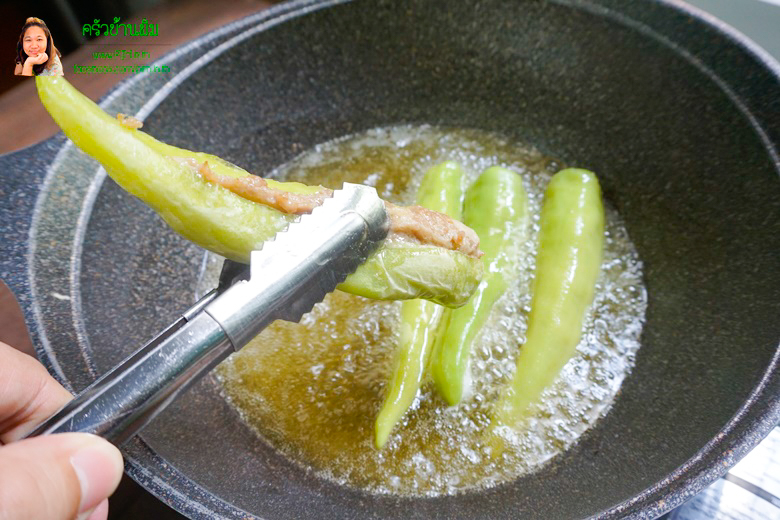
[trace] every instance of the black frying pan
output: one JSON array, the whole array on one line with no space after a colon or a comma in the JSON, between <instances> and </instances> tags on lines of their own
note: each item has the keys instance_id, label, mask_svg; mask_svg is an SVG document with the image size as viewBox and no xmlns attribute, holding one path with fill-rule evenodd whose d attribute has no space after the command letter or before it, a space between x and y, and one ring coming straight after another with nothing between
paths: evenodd
<instances>
[{"instance_id":1,"label":"black frying pan","mask_svg":"<svg viewBox=\"0 0 780 520\"><path fill-rule=\"evenodd\" d=\"M508 1L361 1L341 3L304 1L281 5L204 37L162 59L172 74L139 76L127 80L102 101L108 112L140 113L150 134L173 144L212 152L256 172L267 172L305 148L334 137L381 125L422 122L494 130L533 144L549 154L598 171L606 197L621 212L644 263L650 304L637 363L609 414L574 447L536 473L486 491L439 498L405 499L367 494L310 476L257 439L219 395L213 379L201 382L126 447L129 474L163 500L191 517L334 518L581 518L591 516L653 518L701 490L755 445L780 420L780 377L777 364L780 333L780 81L779 65L730 29L705 20L679 2L624 2L616 0ZM71 389L80 391L189 305L204 252L169 231L151 211L106 179L96 164L59 136L0 160L2 234L0 274L20 298L41 360Z\"/></svg>"}]
</instances>

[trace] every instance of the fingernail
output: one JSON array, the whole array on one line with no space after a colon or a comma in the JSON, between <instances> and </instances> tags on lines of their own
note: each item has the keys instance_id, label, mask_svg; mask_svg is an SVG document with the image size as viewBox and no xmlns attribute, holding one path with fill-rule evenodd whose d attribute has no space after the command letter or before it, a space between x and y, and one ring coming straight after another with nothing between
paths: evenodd
<instances>
[{"instance_id":1,"label":"fingernail","mask_svg":"<svg viewBox=\"0 0 780 520\"><path fill-rule=\"evenodd\" d=\"M107 520L108 516L109 503L108 499L104 499L96 508L87 512L83 513L78 516L76 520Z\"/></svg>"},{"instance_id":2,"label":"fingernail","mask_svg":"<svg viewBox=\"0 0 780 520\"><path fill-rule=\"evenodd\" d=\"M76 520L91 520L91 518L93 514L96 510L97 508L84 512L79 514L76 518Z\"/></svg>"},{"instance_id":3,"label":"fingernail","mask_svg":"<svg viewBox=\"0 0 780 520\"><path fill-rule=\"evenodd\" d=\"M116 449L108 443L101 442L83 448L75 453L70 459L71 464L78 478L81 489L81 499L78 511L80 513L89 512L96 508L116 488L122 473L122 467L121 456Z\"/></svg>"}]
</instances>

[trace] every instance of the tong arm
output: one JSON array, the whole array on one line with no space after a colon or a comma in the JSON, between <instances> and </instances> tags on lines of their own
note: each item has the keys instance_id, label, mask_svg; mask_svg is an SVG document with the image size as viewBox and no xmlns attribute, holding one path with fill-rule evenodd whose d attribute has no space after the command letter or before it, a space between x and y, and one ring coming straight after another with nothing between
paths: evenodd
<instances>
[{"instance_id":1,"label":"tong arm","mask_svg":"<svg viewBox=\"0 0 780 520\"><path fill-rule=\"evenodd\" d=\"M140 430L180 394L232 353L240 349L275 319L296 321L356 269L387 235L388 225L384 204L373 188L345 183L344 187L312 212L265 244L262 250L251 254L250 279L237 282L216 297L210 293L159 336L99 379L59 411L36 428L29 436L70 431L88 432L100 435L119 446Z\"/></svg>"}]
</instances>

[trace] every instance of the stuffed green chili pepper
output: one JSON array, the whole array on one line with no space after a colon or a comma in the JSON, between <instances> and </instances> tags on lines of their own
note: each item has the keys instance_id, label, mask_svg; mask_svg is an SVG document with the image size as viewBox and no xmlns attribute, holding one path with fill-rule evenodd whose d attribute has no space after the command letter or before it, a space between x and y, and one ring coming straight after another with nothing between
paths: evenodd
<instances>
[{"instance_id":1,"label":"stuffed green chili pepper","mask_svg":"<svg viewBox=\"0 0 780 520\"><path fill-rule=\"evenodd\" d=\"M469 301L461 308L446 310L445 315L446 325L435 346L431 362L431 372L438 390L451 406L461 401L466 384L469 359L473 342L489 316L492 306L505 291L517 273L520 258L519 246L526 240L529 220L527 196L520 176L506 168L492 167L483 172L466 193L463 215L465 223L476 231L483 251L484 278Z\"/></svg>"},{"instance_id":2,"label":"stuffed green chili pepper","mask_svg":"<svg viewBox=\"0 0 780 520\"><path fill-rule=\"evenodd\" d=\"M375 444L378 449L384 446L391 431L412 404L421 385L440 320L445 308L429 301L417 299L403 302L401 306L401 319L400 336L396 364L379 414L375 423ZM418 192L417 201L421 206L444 213L455 219L461 219L463 199L463 171L457 163L450 161L433 167L426 172Z\"/></svg>"},{"instance_id":3,"label":"stuffed green chili pepper","mask_svg":"<svg viewBox=\"0 0 780 520\"><path fill-rule=\"evenodd\" d=\"M297 183L284 183L258 177L213 155L190 151L165 144L138 130L140 123L120 114L117 119L111 117L61 77L38 77L36 83L40 99L55 121L77 146L100 162L118 184L153 208L173 229L191 241L211 251L240 262L247 262L251 252L286 226L296 214L307 213L332 193L329 189ZM479 282L482 270L478 239L473 231L446 216L417 206L403 207L386 203L390 222L390 236L384 245L338 288L348 292L377 299L400 299L423 298L449 306L464 304Z\"/></svg>"},{"instance_id":4,"label":"stuffed green chili pepper","mask_svg":"<svg viewBox=\"0 0 780 520\"><path fill-rule=\"evenodd\" d=\"M540 220L540 233L532 300L526 342L521 348L517 360L517 367L510 389L498 404L494 423L510 426L523 417L529 406L556 377L564 365L574 353L581 337L584 316L593 299L595 285L600 272L603 246L605 217L599 184L594 173L581 169L568 169L557 172L547 187Z\"/></svg>"}]
</instances>

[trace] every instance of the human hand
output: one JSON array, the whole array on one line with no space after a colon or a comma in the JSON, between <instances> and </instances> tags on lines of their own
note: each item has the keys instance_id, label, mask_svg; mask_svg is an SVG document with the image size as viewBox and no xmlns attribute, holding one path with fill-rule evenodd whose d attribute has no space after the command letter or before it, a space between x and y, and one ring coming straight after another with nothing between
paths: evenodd
<instances>
[{"instance_id":1,"label":"human hand","mask_svg":"<svg viewBox=\"0 0 780 520\"><path fill-rule=\"evenodd\" d=\"M48 56L44 51L35 56L28 56L28 58L24 61L32 65L36 65L46 63L48 60Z\"/></svg>"},{"instance_id":2,"label":"human hand","mask_svg":"<svg viewBox=\"0 0 780 520\"><path fill-rule=\"evenodd\" d=\"M0 342L0 520L42 519L59 520L73 519L106 520L108 512L108 496L117 488L123 472L122 456L116 447L94 435L79 433L56 434L19 440L71 399L71 395L34 359Z\"/></svg>"}]
</instances>

